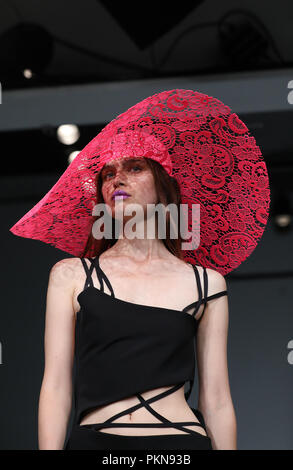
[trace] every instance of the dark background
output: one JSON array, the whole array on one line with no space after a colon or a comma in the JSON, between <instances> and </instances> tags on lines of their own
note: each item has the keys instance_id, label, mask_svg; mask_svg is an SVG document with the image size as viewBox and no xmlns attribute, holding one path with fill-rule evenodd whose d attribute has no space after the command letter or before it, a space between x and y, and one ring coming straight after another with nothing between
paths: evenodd
<instances>
[{"instance_id":1,"label":"dark background","mask_svg":"<svg viewBox=\"0 0 293 470\"><path fill-rule=\"evenodd\" d=\"M2 303L0 318L0 449L37 449L37 408L44 364L43 344L46 292L50 269L57 261L70 255L40 242L14 236L8 229L43 197L67 168L69 152L80 150L112 119L132 105L154 93L173 88L193 89L217 98L232 108L246 124L260 146L269 171L271 194L270 218L260 243L248 259L227 277L230 319L228 345L229 375L233 402L236 411L239 449L293 449L292 359L288 356L293 347L292 291L293 267L292 238L293 146L293 98L287 98L293 87L293 3L289 1L182 1L174 8L167 2L64 1L39 2L30 0L0 1L0 77L2 92L0 111L1 172L0 179L2 267L1 271ZM69 123L79 125L80 139L70 147L60 143L56 136L57 126ZM197 408L196 387L189 403ZM287 222L284 227L279 225L278 216L284 214ZM31 78L25 78L24 70L32 72Z\"/></svg>"}]
</instances>

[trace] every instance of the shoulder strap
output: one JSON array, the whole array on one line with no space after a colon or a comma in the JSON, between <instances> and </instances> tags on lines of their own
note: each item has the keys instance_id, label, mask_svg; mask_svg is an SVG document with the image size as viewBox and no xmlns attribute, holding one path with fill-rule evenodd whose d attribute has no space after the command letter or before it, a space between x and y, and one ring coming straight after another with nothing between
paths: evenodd
<instances>
[{"instance_id":1,"label":"shoulder strap","mask_svg":"<svg viewBox=\"0 0 293 470\"><path fill-rule=\"evenodd\" d=\"M84 258L80 258L80 259L82 263L86 274L86 278L83 290L84 290L88 287L93 287L93 283L92 278L93 265L90 266L90 268L88 268L87 264Z\"/></svg>"},{"instance_id":2,"label":"shoulder strap","mask_svg":"<svg viewBox=\"0 0 293 470\"><path fill-rule=\"evenodd\" d=\"M105 280L106 284L108 287L111 293L111 297L115 297L113 288L108 278L100 266L99 261L99 255L97 255L95 259L94 258L93 263L95 267L97 275L98 278L101 286L101 291L104 292L104 285L103 281Z\"/></svg>"},{"instance_id":3,"label":"shoulder strap","mask_svg":"<svg viewBox=\"0 0 293 470\"><path fill-rule=\"evenodd\" d=\"M228 294L227 290L219 292L215 294L208 296L207 297L208 289L208 279L207 272L205 267L203 267L204 294L203 298L202 295L202 290L200 278L198 270L196 266L190 263L188 263L193 267L196 279L197 284L198 296L199 297L197 301L190 304L186 306L183 310L184 312L190 309L191 307L196 306L195 310L194 311L191 315L191 316L195 316L201 304L204 303L204 308L200 318L196 321L199 322L203 315L206 307L207 302L212 299L217 298L223 295L227 295Z\"/></svg>"},{"instance_id":4,"label":"shoulder strap","mask_svg":"<svg viewBox=\"0 0 293 470\"><path fill-rule=\"evenodd\" d=\"M88 266L84 258L80 258L81 261L83 265L86 275L86 280L84 286L84 290L88 287L94 287L93 281L92 278L92 273L95 265L94 264L94 260L91 258L87 258L90 262L90 268L88 268ZM100 283L101 285L101 281L99 278Z\"/></svg>"},{"instance_id":5,"label":"shoulder strap","mask_svg":"<svg viewBox=\"0 0 293 470\"><path fill-rule=\"evenodd\" d=\"M207 274L206 267L203 267L203 273L204 291L204 296L203 300L204 304L204 308L201 317L203 316L206 306L207 302L208 286L208 278Z\"/></svg>"},{"instance_id":6,"label":"shoulder strap","mask_svg":"<svg viewBox=\"0 0 293 470\"><path fill-rule=\"evenodd\" d=\"M204 289L204 296L203 300L204 306L202 313L199 319L198 318L198 323L202 318L204 314L207 302L212 299L215 298L217 298L224 295L228 295L228 291L227 290L221 291L215 294L208 296L207 297L208 289L208 277L207 272L205 267L203 267L203 271Z\"/></svg>"},{"instance_id":7,"label":"shoulder strap","mask_svg":"<svg viewBox=\"0 0 293 470\"><path fill-rule=\"evenodd\" d=\"M192 264L192 265L195 275L197 285L198 297L199 297L197 301L190 304L185 307L184 306L183 312L184 312L190 309L191 307L196 306L197 306L191 316L194 316L198 309L201 304L202 300L202 290L200 280L200 278L197 267L196 266Z\"/></svg>"}]
</instances>

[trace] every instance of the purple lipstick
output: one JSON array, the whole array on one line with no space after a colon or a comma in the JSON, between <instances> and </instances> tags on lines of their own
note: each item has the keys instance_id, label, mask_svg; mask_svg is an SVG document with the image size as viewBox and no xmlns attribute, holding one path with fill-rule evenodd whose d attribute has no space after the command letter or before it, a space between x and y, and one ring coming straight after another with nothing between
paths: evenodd
<instances>
[{"instance_id":1,"label":"purple lipstick","mask_svg":"<svg viewBox=\"0 0 293 470\"><path fill-rule=\"evenodd\" d=\"M129 197L131 197L129 196L131 195L126 192L122 190L117 190L113 193L112 198L112 200L125 199Z\"/></svg>"}]
</instances>

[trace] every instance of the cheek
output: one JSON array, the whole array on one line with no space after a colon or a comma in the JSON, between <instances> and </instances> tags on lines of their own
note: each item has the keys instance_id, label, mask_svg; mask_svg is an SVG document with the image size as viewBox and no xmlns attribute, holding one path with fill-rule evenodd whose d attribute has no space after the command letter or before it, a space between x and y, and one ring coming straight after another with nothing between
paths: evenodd
<instances>
[{"instance_id":1,"label":"cheek","mask_svg":"<svg viewBox=\"0 0 293 470\"><path fill-rule=\"evenodd\" d=\"M109 183L105 182L102 184L102 188L101 190L104 200L104 201L111 196L111 184Z\"/></svg>"},{"instance_id":2,"label":"cheek","mask_svg":"<svg viewBox=\"0 0 293 470\"><path fill-rule=\"evenodd\" d=\"M137 192L137 193L144 202L149 203L156 203L157 198L156 191L154 183L153 175L151 174L144 174L141 179L137 180L135 184Z\"/></svg>"}]
</instances>

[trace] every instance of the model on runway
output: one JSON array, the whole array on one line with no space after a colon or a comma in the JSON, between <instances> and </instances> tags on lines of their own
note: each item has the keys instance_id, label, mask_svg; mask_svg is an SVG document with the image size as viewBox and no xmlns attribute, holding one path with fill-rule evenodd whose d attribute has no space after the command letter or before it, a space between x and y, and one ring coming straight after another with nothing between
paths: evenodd
<instances>
[{"instance_id":1,"label":"model on runway","mask_svg":"<svg viewBox=\"0 0 293 470\"><path fill-rule=\"evenodd\" d=\"M156 94L135 105L112 121L81 151L49 193L11 229L14 234L41 240L74 256L57 262L50 271L47 295L45 335L45 367L39 402L39 448L64 450L87 449L156 449L191 450L236 449L236 419L230 390L227 361L228 305L227 287L224 275L236 268L252 253L264 230L268 214L269 194L266 170L260 151L244 123L219 100L191 90L176 89ZM193 242L189 244L181 229L186 221L180 209L185 205L188 217L188 229ZM74 407L73 423L66 438L73 401ZM110 219L111 237L106 237L104 230ZM100 203L105 210L103 222L99 211L95 212ZM200 218L192 211L195 205L200 206ZM130 221L136 236L128 236ZM188 399L197 401L197 407L189 406ZM161 237L161 221L167 230ZM197 371L198 391L193 387ZM171 227L176 233L177 237L171 237Z\"/></svg>"}]
</instances>

